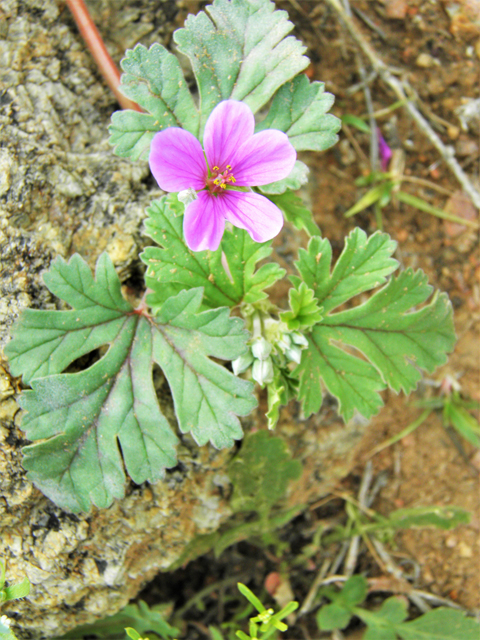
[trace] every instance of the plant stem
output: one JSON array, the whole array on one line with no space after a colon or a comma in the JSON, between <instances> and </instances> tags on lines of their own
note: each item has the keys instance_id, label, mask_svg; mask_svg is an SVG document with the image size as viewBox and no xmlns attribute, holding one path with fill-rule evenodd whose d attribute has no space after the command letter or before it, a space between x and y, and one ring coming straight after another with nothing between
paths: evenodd
<instances>
[{"instance_id":1,"label":"plant stem","mask_svg":"<svg viewBox=\"0 0 480 640\"><path fill-rule=\"evenodd\" d=\"M106 82L116 97L120 105L124 109L132 109L140 112L143 110L135 103L122 94L119 88L120 84L120 73L107 50L100 34L93 21L83 0L66 0L66 3L70 10L81 34L97 65Z\"/></svg>"}]
</instances>

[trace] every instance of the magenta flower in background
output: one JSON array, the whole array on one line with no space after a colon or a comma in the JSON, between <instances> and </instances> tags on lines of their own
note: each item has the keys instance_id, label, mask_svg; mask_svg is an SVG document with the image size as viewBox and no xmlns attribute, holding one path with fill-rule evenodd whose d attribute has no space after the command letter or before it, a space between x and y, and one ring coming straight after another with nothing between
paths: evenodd
<instances>
[{"instance_id":1,"label":"magenta flower in background","mask_svg":"<svg viewBox=\"0 0 480 640\"><path fill-rule=\"evenodd\" d=\"M271 129L254 134L255 123L253 114L249 107L242 102L227 100L218 104L207 119L204 135L204 151L197 138L184 129L172 127L157 133L152 140L149 162L151 170L161 189L168 192L178 192L190 189L196 191L196 198L186 206L184 218L184 233L186 242L191 250L217 250L223 234L226 220L235 226L247 230L254 241L261 243L275 237L283 227L283 216L280 210L266 197L248 190L235 190L236 187L260 186L286 178L293 168L296 158L296 152L285 133Z\"/></svg>"},{"instance_id":2,"label":"magenta flower in background","mask_svg":"<svg viewBox=\"0 0 480 640\"><path fill-rule=\"evenodd\" d=\"M392 156L392 151L383 137L381 133L379 128L377 128L378 145L382 171L385 172L388 170L389 162Z\"/></svg>"}]
</instances>

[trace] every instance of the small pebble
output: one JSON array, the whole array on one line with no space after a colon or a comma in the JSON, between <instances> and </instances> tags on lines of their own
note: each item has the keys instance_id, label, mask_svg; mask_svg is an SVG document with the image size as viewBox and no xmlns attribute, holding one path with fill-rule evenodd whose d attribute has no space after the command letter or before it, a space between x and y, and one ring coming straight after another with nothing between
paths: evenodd
<instances>
[{"instance_id":1,"label":"small pebble","mask_svg":"<svg viewBox=\"0 0 480 640\"><path fill-rule=\"evenodd\" d=\"M417 58L415 64L419 67L424 68L428 68L432 67L436 64L436 60L430 55L426 53L421 53Z\"/></svg>"}]
</instances>

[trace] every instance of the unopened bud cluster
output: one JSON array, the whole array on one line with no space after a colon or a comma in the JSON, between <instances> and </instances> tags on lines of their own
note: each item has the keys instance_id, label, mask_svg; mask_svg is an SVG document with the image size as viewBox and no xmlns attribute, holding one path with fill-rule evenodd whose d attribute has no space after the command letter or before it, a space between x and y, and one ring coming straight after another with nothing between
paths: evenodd
<instances>
[{"instance_id":1,"label":"unopened bud cluster","mask_svg":"<svg viewBox=\"0 0 480 640\"><path fill-rule=\"evenodd\" d=\"M232 362L233 371L237 376L252 366L252 378L262 386L274 382L275 366L284 367L291 363L299 364L301 359L301 351L308 345L308 341L301 333L289 330L284 322L272 318L269 314L256 312L252 315L251 320L253 337L247 352Z\"/></svg>"}]
</instances>

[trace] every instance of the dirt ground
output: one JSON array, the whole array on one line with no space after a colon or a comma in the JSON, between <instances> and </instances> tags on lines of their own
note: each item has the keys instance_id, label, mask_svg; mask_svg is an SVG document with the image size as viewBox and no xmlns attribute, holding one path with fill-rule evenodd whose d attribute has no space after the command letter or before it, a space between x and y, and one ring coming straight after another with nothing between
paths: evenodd
<instances>
[{"instance_id":1,"label":"dirt ground","mask_svg":"<svg viewBox=\"0 0 480 640\"><path fill-rule=\"evenodd\" d=\"M478 3L459 2L457 14L452 13L452 3L417 0L380 2L352 0L357 26L386 63L401 68L421 98L422 110L446 144L452 144L459 160L477 185L479 174L480 115L464 132L455 111L470 98L479 98L480 8ZM448 597L468 608L480 607L480 498L478 477L452 443L442 425L440 415L433 415L411 435L373 458L374 474L387 469L389 480L374 508L385 514L396 508L436 504L460 506L473 512L471 523L454 531L412 530L397 536L399 554L406 553L420 564L422 571L420 585L427 590ZM384 228L399 244L397 256L405 267L423 268L433 285L447 292L453 302L458 343L449 363L431 377L438 383L448 374L458 380L465 395L480 401L479 366L480 361L479 322L480 318L478 234L404 205L391 204L383 211ZM350 96L348 89L360 81L354 46L348 34L323 3L291 0L282 4L296 25L299 36L307 42L312 62L310 78L322 80L336 96L335 114L352 114L366 118L366 106L362 89ZM368 166L343 133L340 144L327 153L314 158L312 202L317 223L339 251L346 233L357 224L370 233L377 229L372 210L347 220L341 215L365 193L354 185L354 180L368 171ZM391 147L403 150L405 157L405 175L428 180L452 193L460 191L458 183L436 151L402 108L378 120L378 127ZM423 385L419 392L408 398L387 395L385 408L373 422L364 442L356 471L360 473L372 448L406 427L421 414L412 402L422 394L439 393ZM453 198L428 187L405 183L402 188L438 207L453 206ZM384 109L396 101L395 95L378 79L370 85L374 111ZM351 134L368 158L368 135L351 128ZM461 216L475 215L471 205L465 200L461 206L449 209ZM465 443L466 457L474 460L474 448Z\"/></svg>"}]
</instances>

